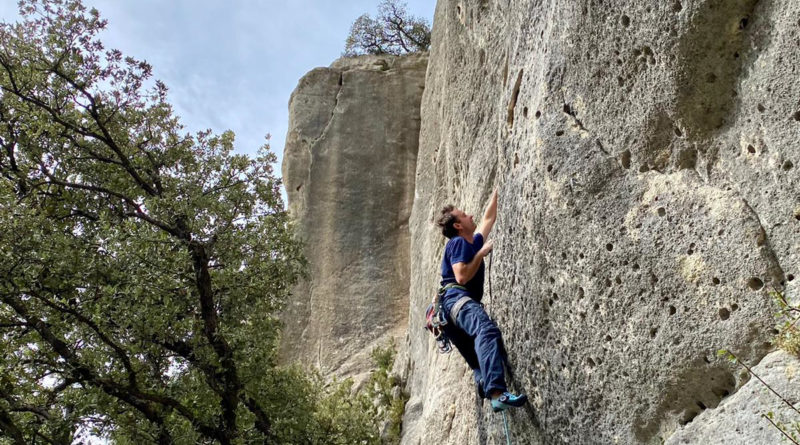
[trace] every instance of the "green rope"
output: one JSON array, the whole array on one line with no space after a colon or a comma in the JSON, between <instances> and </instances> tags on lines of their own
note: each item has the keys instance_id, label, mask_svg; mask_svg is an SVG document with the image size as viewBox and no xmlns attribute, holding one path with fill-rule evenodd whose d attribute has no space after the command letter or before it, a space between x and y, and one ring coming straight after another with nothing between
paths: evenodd
<instances>
[{"instance_id":1,"label":"green rope","mask_svg":"<svg viewBox=\"0 0 800 445\"><path fill-rule=\"evenodd\" d=\"M504 409L502 412L504 427L504 428L506 439L506 441L507 445L511 445L510 433L506 416L506 412Z\"/></svg>"}]
</instances>

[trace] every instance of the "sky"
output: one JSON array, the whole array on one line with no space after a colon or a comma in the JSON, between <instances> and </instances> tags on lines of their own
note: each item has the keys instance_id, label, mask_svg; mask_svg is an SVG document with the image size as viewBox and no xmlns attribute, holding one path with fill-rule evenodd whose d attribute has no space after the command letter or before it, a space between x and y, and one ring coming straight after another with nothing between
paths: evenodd
<instances>
[{"instance_id":1,"label":"sky","mask_svg":"<svg viewBox=\"0 0 800 445\"><path fill-rule=\"evenodd\" d=\"M270 144L273 151L281 158L288 124L288 100L300 78L315 67L328 66L341 55L352 22L363 13L376 16L378 0L83 0L86 6L97 8L109 23L101 38L107 48L117 48L126 55L145 60L153 66L154 78L161 80L169 87L169 99L187 130L193 132L209 128L217 132L231 129L236 135L236 151L253 155L263 143L266 133L271 134ZM432 21L436 0L406 0L408 13ZM11 22L18 20L16 0L0 0L0 21Z\"/></svg>"}]
</instances>

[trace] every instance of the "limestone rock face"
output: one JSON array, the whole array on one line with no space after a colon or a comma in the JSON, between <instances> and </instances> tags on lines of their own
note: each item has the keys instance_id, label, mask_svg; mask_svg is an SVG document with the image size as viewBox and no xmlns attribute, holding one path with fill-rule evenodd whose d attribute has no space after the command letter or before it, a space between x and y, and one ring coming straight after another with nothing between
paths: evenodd
<instances>
[{"instance_id":1,"label":"limestone rock face","mask_svg":"<svg viewBox=\"0 0 800 445\"><path fill-rule=\"evenodd\" d=\"M284 361L298 361L317 367L326 375L359 375L370 367L370 351L405 333L408 312L409 252L408 220L412 203L420 121L419 112L427 60L426 54L403 57L365 57L338 60L331 67L314 69L301 79L290 100L289 127L282 169L291 214L295 217L298 232L306 244L310 279L297 287L284 315L286 326L281 354Z\"/></svg>"},{"instance_id":2,"label":"limestone rock face","mask_svg":"<svg viewBox=\"0 0 800 445\"><path fill-rule=\"evenodd\" d=\"M769 352L775 311L770 290L795 295L800 271L800 58L800 3L765 0L674 0L654 3L631 0L438 0L423 102L415 197L411 220L411 281L407 352L398 368L406 369L411 396L404 419L404 443L502 443L502 424L486 404L477 405L469 371L458 353L441 356L422 328L424 307L435 292L444 240L431 222L443 204L453 203L479 216L494 186L500 190L499 218L494 230L495 250L491 269L492 291L483 300L503 332L513 372L512 387L533 397L529 408L512 413L510 421L515 444L662 444L680 429L685 438L696 419L707 416L746 382L737 366L717 357L718 349L729 349L747 363L756 364Z\"/></svg>"},{"instance_id":3,"label":"limestone rock face","mask_svg":"<svg viewBox=\"0 0 800 445\"><path fill-rule=\"evenodd\" d=\"M735 445L792 443L783 437L780 431L774 427L762 416L772 412L774 422L789 426L797 421L798 414L766 387L764 382L789 402L796 404L800 397L800 387L797 383L800 360L783 352L776 352L768 355L752 370L764 383L754 377L730 397L723 400L716 409L704 411L692 422L681 428L666 441L666 445L681 445L717 443Z\"/></svg>"}]
</instances>

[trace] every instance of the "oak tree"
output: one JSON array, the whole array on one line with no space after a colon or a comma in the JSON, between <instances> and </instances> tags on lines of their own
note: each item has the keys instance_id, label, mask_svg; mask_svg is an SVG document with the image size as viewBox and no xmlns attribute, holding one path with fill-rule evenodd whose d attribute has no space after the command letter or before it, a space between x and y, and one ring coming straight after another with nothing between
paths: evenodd
<instances>
[{"instance_id":1,"label":"oak tree","mask_svg":"<svg viewBox=\"0 0 800 445\"><path fill-rule=\"evenodd\" d=\"M0 24L0 443L69 443L97 435L119 443L327 443L331 437L343 437L340 443L375 439L364 407L325 398L320 380L275 364L279 325L276 315L305 266L299 245L290 232L273 166L275 156L266 145L254 159L233 152L234 134L186 133L168 103L166 85L152 79L150 65L103 46L98 36L107 24L95 9L88 10L79 0L24 0L20 2L21 22ZM331 420L345 412L360 425Z\"/></svg>"}]
</instances>

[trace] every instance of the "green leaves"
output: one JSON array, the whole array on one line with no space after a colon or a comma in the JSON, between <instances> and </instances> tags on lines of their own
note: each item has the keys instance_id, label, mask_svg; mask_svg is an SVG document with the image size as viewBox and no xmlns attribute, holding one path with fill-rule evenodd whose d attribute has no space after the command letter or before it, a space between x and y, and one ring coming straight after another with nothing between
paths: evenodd
<instances>
[{"instance_id":1,"label":"green leaves","mask_svg":"<svg viewBox=\"0 0 800 445\"><path fill-rule=\"evenodd\" d=\"M255 159L233 153L234 134L186 134L167 101L167 87L151 78L151 66L104 47L97 35L107 25L96 10L88 10L78 0L25 0L21 3L22 23L0 25L0 422L3 436L13 441L69 443L96 434L120 443L325 443L323 431L338 430L339 443L352 443L375 436L370 422L358 427L322 413L333 405L320 381L296 369L280 369L274 364L280 328L276 316L305 267L299 244L290 231L272 164L276 158L267 145ZM367 411L354 404L351 418L362 419Z\"/></svg>"},{"instance_id":2,"label":"green leaves","mask_svg":"<svg viewBox=\"0 0 800 445\"><path fill-rule=\"evenodd\" d=\"M373 18L367 14L358 17L353 24L347 38L343 55L350 57L366 54L389 54L398 55L429 50L431 40L431 28L425 19L409 15L406 10L406 4L395 0L383 0L379 3L377 16Z\"/></svg>"}]
</instances>

